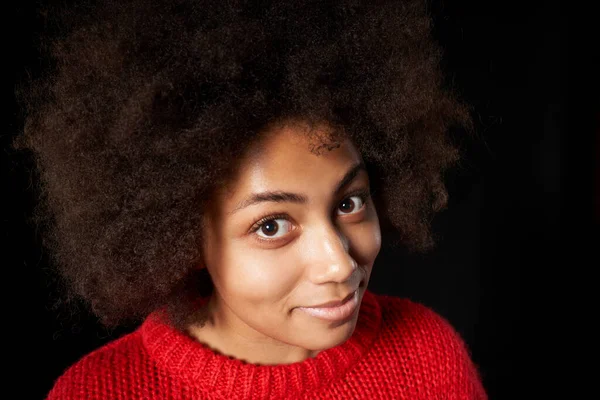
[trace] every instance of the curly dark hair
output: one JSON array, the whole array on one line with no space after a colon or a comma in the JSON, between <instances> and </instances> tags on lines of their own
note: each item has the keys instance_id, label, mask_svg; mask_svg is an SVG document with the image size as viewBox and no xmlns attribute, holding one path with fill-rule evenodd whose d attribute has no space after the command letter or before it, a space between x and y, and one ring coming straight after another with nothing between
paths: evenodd
<instances>
[{"instance_id":1,"label":"curly dark hair","mask_svg":"<svg viewBox=\"0 0 600 400\"><path fill-rule=\"evenodd\" d=\"M32 220L45 229L44 244L50 251L52 261L69 290L64 299L84 299L106 327L139 320L163 306L175 325L183 328L195 311L194 300L213 289L205 268L200 270L203 211L215 189L228 180L240 156L268 125L297 120L315 126L324 122L353 140L368 167L375 202L384 232L396 232L396 242L408 249L422 251L434 245L430 224L432 216L447 205L447 193L443 180L444 171L459 159L459 152L450 139L449 128L470 126L469 109L445 83L440 65L441 51L431 35L431 21L424 0L382 1L288 1L111 0L79 3L40 12L48 18L46 27L56 31L39 44L43 55L52 62L45 73L21 86L16 94L26 113L23 131L15 140L14 148L31 152L39 175L39 202Z\"/></svg>"}]
</instances>

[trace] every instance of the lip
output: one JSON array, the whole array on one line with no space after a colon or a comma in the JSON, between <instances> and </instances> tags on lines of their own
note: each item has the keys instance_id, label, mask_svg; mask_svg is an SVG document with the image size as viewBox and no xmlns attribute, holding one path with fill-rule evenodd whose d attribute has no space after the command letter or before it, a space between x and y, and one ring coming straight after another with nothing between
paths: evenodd
<instances>
[{"instance_id":1,"label":"lip","mask_svg":"<svg viewBox=\"0 0 600 400\"><path fill-rule=\"evenodd\" d=\"M345 319L352 315L357 308L359 297L358 289L357 289L343 300L330 302L324 304L316 307L299 307L299 309L308 314L315 317L330 321L337 321Z\"/></svg>"},{"instance_id":2,"label":"lip","mask_svg":"<svg viewBox=\"0 0 600 400\"><path fill-rule=\"evenodd\" d=\"M341 300L334 301L330 301L322 304L309 307L304 307L307 308L332 308L337 307L342 305L349 300L350 300L356 291L356 290L350 293L349 293L349 294Z\"/></svg>"}]
</instances>

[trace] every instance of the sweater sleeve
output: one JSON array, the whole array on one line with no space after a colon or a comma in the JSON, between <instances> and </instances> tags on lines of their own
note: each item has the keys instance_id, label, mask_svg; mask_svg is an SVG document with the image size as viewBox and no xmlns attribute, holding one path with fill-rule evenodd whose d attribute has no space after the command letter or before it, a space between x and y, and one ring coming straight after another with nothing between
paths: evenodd
<instances>
[{"instance_id":1,"label":"sweater sleeve","mask_svg":"<svg viewBox=\"0 0 600 400\"><path fill-rule=\"evenodd\" d=\"M466 344L460 335L449 322L449 321L429 308L415 303L421 315L424 335L427 342L426 346L431 347L430 355L433 359L430 365L438 371L433 371L437 381L434 387L435 398L444 399L477 400L487 400L487 395L483 386L478 368L472 360L470 352Z\"/></svg>"},{"instance_id":2,"label":"sweater sleeve","mask_svg":"<svg viewBox=\"0 0 600 400\"><path fill-rule=\"evenodd\" d=\"M148 393L148 385L140 385L146 381L139 378L147 369L138 349L137 338L134 334L126 336L109 343L102 347L91 352L72 365L55 381L54 385L46 397L47 400L102 400L109 399L142 398Z\"/></svg>"},{"instance_id":3,"label":"sweater sleeve","mask_svg":"<svg viewBox=\"0 0 600 400\"><path fill-rule=\"evenodd\" d=\"M399 374L402 378L402 385L406 391L406 398L434 400L488 400L477 366L473 363L468 347L460 335L445 318L426 306L408 299L391 296L380 296L383 307L383 319L388 326L382 339L391 346L398 359L394 364L394 368L399 368Z\"/></svg>"},{"instance_id":4,"label":"sweater sleeve","mask_svg":"<svg viewBox=\"0 0 600 400\"><path fill-rule=\"evenodd\" d=\"M72 400L99 399L99 394L85 377L91 375L85 371L85 362L81 363L77 363L69 368L55 381L54 385L46 398L48 400Z\"/></svg>"}]
</instances>

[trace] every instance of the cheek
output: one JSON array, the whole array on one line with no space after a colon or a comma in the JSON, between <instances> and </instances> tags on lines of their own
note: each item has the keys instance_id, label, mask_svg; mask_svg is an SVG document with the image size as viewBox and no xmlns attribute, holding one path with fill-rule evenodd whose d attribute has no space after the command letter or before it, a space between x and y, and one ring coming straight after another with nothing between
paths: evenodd
<instances>
[{"instance_id":1,"label":"cheek","mask_svg":"<svg viewBox=\"0 0 600 400\"><path fill-rule=\"evenodd\" d=\"M283 297L295 287L300 276L294 267L299 264L291 251L257 249L242 244L238 246L232 246L220 266L220 279L224 290L245 297L248 301L257 303L269 299L274 300Z\"/></svg>"},{"instance_id":2,"label":"cheek","mask_svg":"<svg viewBox=\"0 0 600 400\"><path fill-rule=\"evenodd\" d=\"M355 258L359 265L371 266L379 253L381 246L381 232L377 218L372 218L367 222L361 223L349 233Z\"/></svg>"}]
</instances>

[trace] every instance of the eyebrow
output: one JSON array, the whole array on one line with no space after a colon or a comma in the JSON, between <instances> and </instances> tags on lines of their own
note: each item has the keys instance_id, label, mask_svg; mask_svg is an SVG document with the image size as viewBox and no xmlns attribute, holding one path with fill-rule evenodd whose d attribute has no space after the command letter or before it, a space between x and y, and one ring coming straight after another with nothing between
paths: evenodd
<instances>
[{"instance_id":1,"label":"eyebrow","mask_svg":"<svg viewBox=\"0 0 600 400\"><path fill-rule=\"evenodd\" d=\"M265 192L255 193L239 203L237 205L230 213L230 215L244 208L263 202L274 202L278 203L289 202L300 204L304 204L308 202L308 199L306 195L295 193L279 191L267 191ZM333 193L338 194L341 190L356 178L360 171L367 171L364 162L360 161L349 169L342 179L338 182Z\"/></svg>"}]
</instances>

